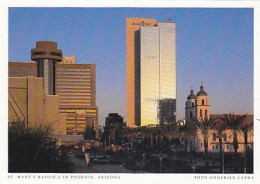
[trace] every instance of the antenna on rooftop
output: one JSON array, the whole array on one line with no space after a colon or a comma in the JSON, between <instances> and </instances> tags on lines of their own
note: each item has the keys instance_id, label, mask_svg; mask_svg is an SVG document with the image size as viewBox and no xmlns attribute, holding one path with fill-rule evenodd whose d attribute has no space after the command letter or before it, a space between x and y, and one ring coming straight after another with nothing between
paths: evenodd
<instances>
[{"instance_id":1,"label":"antenna on rooftop","mask_svg":"<svg viewBox=\"0 0 260 184\"><path fill-rule=\"evenodd\" d=\"M170 18L166 20L168 21L166 22L173 22L171 20L173 19Z\"/></svg>"}]
</instances>

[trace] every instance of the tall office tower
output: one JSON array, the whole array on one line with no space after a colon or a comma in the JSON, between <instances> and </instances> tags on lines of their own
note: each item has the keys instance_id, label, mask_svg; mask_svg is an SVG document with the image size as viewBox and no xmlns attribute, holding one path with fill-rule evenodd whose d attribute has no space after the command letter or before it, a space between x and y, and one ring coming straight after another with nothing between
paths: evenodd
<instances>
[{"instance_id":1,"label":"tall office tower","mask_svg":"<svg viewBox=\"0 0 260 184\"><path fill-rule=\"evenodd\" d=\"M67 130L67 134L83 134L86 127L93 127L96 132L96 136L98 136L98 109L96 105L96 91L95 64L62 64L58 63L56 66L56 94L59 95L59 103L60 112L66 114Z\"/></svg>"},{"instance_id":2,"label":"tall office tower","mask_svg":"<svg viewBox=\"0 0 260 184\"><path fill-rule=\"evenodd\" d=\"M136 114L140 114L140 107L135 103L138 98L136 95L140 94L136 92L136 80L140 80L139 79L138 75L136 78L136 65L135 61L137 56L140 52L136 51L138 45L137 44L135 40L136 40L137 34L141 26L155 26L157 23L156 19L136 18L127 18L126 21L126 44L127 64L126 62L127 68L127 120L127 126L132 127L136 126L137 118Z\"/></svg>"},{"instance_id":3,"label":"tall office tower","mask_svg":"<svg viewBox=\"0 0 260 184\"><path fill-rule=\"evenodd\" d=\"M44 90L46 94L53 95L55 94L55 67L56 63L62 61L62 50L57 49L57 44L56 42L46 41L38 41L36 44L36 48L32 49L31 50L31 59L37 62L37 69L38 77L43 77L44 81Z\"/></svg>"},{"instance_id":4,"label":"tall office tower","mask_svg":"<svg viewBox=\"0 0 260 184\"><path fill-rule=\"evenodd\" d=\"M131 18L127 18L126 22L127 34L127 126L131 127L136 126L156 125L161 124L167 124L175 122L176 118L176 60L175 45L176 41L175 36L175 24L170 22L164 23L157 23L155 19Z\"/></svg>"}]
</instances>

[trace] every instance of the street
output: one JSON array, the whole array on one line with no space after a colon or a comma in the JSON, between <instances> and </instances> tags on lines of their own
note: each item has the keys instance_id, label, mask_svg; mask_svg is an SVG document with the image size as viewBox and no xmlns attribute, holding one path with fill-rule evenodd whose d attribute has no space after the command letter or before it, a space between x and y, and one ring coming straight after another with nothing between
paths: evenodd
<instances>
[{"instance_id":1,"label":"street","mask_svg":"<svg viewBox=\"0 0 260 184\"><path fill-rule=\"evenodd\" d=\"M91 163L91 164L88 168L84 158L81 158L74 155L76 154L68 154L68 155L70 159L74 165L74 173L133 173L133 171L131 171L125 168L124 167L117 164L111 164Z\"/></svg>"}]
</instances>

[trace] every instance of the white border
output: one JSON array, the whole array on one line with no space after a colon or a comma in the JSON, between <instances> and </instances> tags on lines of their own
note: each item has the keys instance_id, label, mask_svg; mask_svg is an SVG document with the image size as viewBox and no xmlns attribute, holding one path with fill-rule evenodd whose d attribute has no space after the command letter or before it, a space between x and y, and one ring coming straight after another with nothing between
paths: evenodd
<instances>
[{"instance_id":1,"label":"white border","mask_svg":"<svg viewBox=\"0 0 260 184\"><path fill-rule=\"evenodd\" d=\"M260 181L259 152L260 148L259 143L260 138L259 134L260 130L260 122L255 119L260 119L260 81L260 52L256 52L260 47L259 33L260 29L260 1L205 1L201 0L195 2L195 0L183 1L179 1L163 0L159 1L147 0L133 0L129 2L125 0L116 0L112 1L98 0L87 1L81 0L56 0L54 3L53 0L36 1L28 0L6 0L0 2L0 53L1 56L0 67L1 94L0 99L0 135L1 139L0 156L0 179L1 183L47 183L45 182L66 183L76 182L79 183L114 183L122 183L126 184L139 183L167 183L171 184L179 182L184 183L253 183L257 183ZM90 180L77 179L71 180L60 179L54 180L44 179L46 180L39 179L35 180L31 179L8 179L7 167L8 163L7 152L8 148L7 143L7 135L8 109L7 91L8 61L8 7L178 7L191 8L200 7L227 8L231 7L238 8L254 8L254 113L255 117L254 152L254 174L252 175L255 179L251 180L239 179L231 180L219 179L221 180L200 179L194 179L194 176L215 176L212 174L205 175L205 174L138 174L88 174L96 177L100 175L111 176L120 176L121 179L117 180L100 179ZM42 176L54 176L58 174L40 174ZM227 176L244 176L240 174L234 174L230 175L224 175ZM216 176L222 176L221 174L217 174ZM39 174L31 174L36 176ZM72 174L68 174L70 177Z\"/></svg>"}]
</instances>

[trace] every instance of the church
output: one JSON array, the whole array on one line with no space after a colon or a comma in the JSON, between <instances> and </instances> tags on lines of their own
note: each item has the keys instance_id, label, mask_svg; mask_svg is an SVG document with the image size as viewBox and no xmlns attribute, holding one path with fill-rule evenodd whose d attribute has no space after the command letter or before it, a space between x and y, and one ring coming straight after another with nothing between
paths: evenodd
<instances>
[{"instance_id":1,"label":"church","mask_svg":"<svg viewBox=\"0 0 260 184\"><path fill-rule=\"evenodd\" d=\"M195 96L194 91L191 87L190 93L187 98L186 102L185 111L185 122L189 121L210 119L210 117L214 121L223 121L223 118L231 112L223 114L210 114L210 104L208 95L204 89L204 87L201 82L200 89ZM234 131L226 127L222 134L222 145L224 152L234 152L233 141ZM217 130L211 129L208 135L208 152L219 152L220 150L218 134ZM198 152L204 152L205 148L204 147L204 142L202 134L198 129L196 133L196 138L190 141L190 151L194 150ZM238 145L237 152L242 153L245 151L245 137L242 131L238 129L237 134ZM248 132L247 139L247 147L252 150L253 148L253 128ZM250 122L253 126L253 114L246 114L244 120L243 118L243 123L249 124ZM234 114L235 117L240 117L245 114Z\"/></svg>"}]
</instances>

